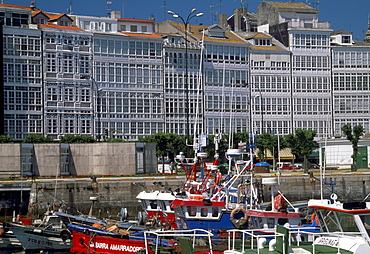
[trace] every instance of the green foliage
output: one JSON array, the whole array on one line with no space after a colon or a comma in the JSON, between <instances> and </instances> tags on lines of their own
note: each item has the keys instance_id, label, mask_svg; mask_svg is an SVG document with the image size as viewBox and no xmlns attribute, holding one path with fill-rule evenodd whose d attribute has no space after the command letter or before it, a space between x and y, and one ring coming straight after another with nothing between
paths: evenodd
<instances>
[{"instance_id":1,"label":"green foliage","mask_svg":"<svg viewBox=\"0 0 370 254\"><path fill-rule=\"evenodd\" d=\"M356 171L357 170L356 166L356 162L358 150L358 143L360 139L364 132L364 129L362 125L356 125L352 131L352 126L349 124L345 124L347 125L343 125L341 129L346 137L352 144L353 153L352 153L351 157L353 160L352 166L351 169L352 171Z\"/></svg>"},{"instance_id":2,"label":"green foliage","mask_svg":"<svg viewBox=\"0 0 370 254\"><path fill-rule=\"evenodd\" d=\"M156 143L156 153L157 157L163 157L168 156L171 160L172 161L174 160L174 156L180 153L181 151L185 153L186 151L185 137L182 137L177 135L173 133L157 133L147 137L141 137L140 136L139 141L143 142L147 142Z\"/></svg>"},{"instance_id":3,"label":"green foliage","mask_svg":"<svg viewBox=\"0 0 370 254\"><path fill-rule=\"evenodd\" d=\"M267 149L271 149L272 150L273 145L274 147L273 140L273 135L269 133L263 133L257 136L257 147L259 150L258 155L263 158L264 162L265 161L266 155L266 151Z\"/></svg>"},{"instance_id":4,"label":"green foliage","mask_svg":"<svg viewBox=\"0 0 370 254\"><path fill-rule=\"evenodd\" d=\"M273 135L269 133L263 133L257 136L257 148L259 149L258 153L258 157L263 158L265 158L266 154L266 150L269 150L275 160L278 158L279 154L279 149L283 149L287 147L287 143L284 137L282 136Z\"/></svg>"},{"instance_id":5,"label":"green foliage","mask_svg":"<svg viewBox=\"0 0 370 254\"><path fill-rule=\"evenodd\" d=\"M0 143L11 143L12 142L12 138L10 136L4 135L0 135Z\"/></svg>"},{"instance_id":6,"label":"green foliage","mask_svg":"<svg viewBox=\"0 0 370 254\"><path fill-rule=\"evenodd\" d=\"M78 135L66 134L60 138L60 143L94 143L95 141L95 140L92 136L88 135Z\"/></svg>"},{"instance_id":7,"label":"green foliage","mask_svg":"<svg viewBox=\"0 0 370 254\"><path fill-rule=\"evenodd\" d=\"M248 132L235 132L237 133L233 133L233 144L234 144L233 148L238 148L238 144L241 142L246 143L248 143L249 139L249 135Z\"/></svg>"},{"instance_id":8,"label":"green foliage","mask_svg":"<svg viewBox=\"0 0 370 254\"><path fill-rule=\"evenodd\" d=\"M204 147L204 151L208 153L208 156L209 160L213 160L211 159L214 158L215 152L215 145L214 138L215 140L215 135L208 135L209 145L206 147ZM226 152L226 151L228 148L228 143L224 141L227 140L228 140L228 135L224 134L220 139L220 141L218 145L218 150L219 154Z\"/></svg>"},{"instance_id":9,"label":"green foliage","mask_svg":"<svg viewBox=\"0 0 370 254\"><path fill-rule=\"evenodd\" d=\"M34 143L32 144L39 143L50 143L54 142L53 138L49 137L44 137L43 135L35 134L29 134L23 141L23 143Z\"/></svg>"},{"instance_id":10,"label":"green foliage","mask_svg":"<svg viewBox=\"0 0 370 254\"><path fill-rule=\"evenodd\" d=\"M108 138L104 140L107 142L124 142L126 141L122 138Z\"/></svg>"},{"instance_id":11,"label":"green foliage","mask_svg":"<svg viewBox=\"0 0 370 254\"><path fill-rule=\"evenodd\" d=\"M314 138L316 135L316 131L312 130L297 129L294 134L290 134L286 136L286 139L287 143L291 149L292 154L297 158L302 158L304 159L304 163L303 167L305 172L307 171L307 166L308 162L307 157L312 153L312 149L315 147L315 143Z\"/></svg>"}]
</instances>

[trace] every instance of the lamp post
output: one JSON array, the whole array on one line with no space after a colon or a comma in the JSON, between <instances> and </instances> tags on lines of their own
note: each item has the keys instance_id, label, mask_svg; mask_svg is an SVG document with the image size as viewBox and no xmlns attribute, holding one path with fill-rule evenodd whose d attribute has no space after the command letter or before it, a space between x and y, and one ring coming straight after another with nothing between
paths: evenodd
<instances>
[{"instance_id":1,"label":"lamp post","mask_svg":"<svg viewBox=\"0 0 370 254\"><path fill-rule=\"evenodd\" d=\"M175 18L179 18L182 22L184 26L185 38L185 82L184 86L185 90L185 104L186 124L186 143L188 143L189 137L189 97L188 76L188 38L187 40L188 33L187 33L190 20L195 17L199 17L203 16L203 13L199 13L195 14L196 10L197 11L194 7L185 19L183 17L176 13L172 11L167 11L167 13L171 15ZM187 145L187 155L189 158L190 154L189 147Z\"/></svg>"}]
</instances>

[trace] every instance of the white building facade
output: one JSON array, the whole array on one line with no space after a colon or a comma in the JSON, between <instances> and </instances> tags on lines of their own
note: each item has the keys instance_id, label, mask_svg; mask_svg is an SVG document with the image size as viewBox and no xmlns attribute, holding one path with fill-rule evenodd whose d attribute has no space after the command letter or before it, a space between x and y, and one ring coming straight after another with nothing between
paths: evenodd
<instances>
[{"instance_id":1,"label":"white building facade","mask_svg":"<svg viewBox=\"0 0 370 254\"><path fill-rule=\"evenodd\" d=\"M341 134L341 126L348 123L353 125L362 124L366 132L370 132L369 119L369 82L370 43L353 41L350 33L344 31L333 33L329 23L318 23L318 11L302 3L261 2L257 14L259 27L257 32L232 31L220 24L202 25L189 25L187 32L183 24L171 21L156 23L152 20L129 19L121 18L119 12L113 10L108 17L97 17L49 13L31 7L0 4L0 18L4 18L4 90L5 134L16 140L22 140L31 133L50 136L57 140L62 136L68 134L92 135L98 140L108 137L119 137L133 141L139 138L161 132L175 133L181 135L225 133L247 131L285 135L292 133L298 128L316 130L318 138ZM244 20L241 12L237 20Z\"/></svg>"}]
</instances>

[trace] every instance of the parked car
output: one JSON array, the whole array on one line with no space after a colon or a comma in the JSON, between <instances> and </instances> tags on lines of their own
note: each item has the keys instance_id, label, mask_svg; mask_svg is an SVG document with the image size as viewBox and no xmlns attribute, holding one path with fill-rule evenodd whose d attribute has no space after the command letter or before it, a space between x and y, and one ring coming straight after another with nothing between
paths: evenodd
<instances>
[{"instance_id":1,"label":"parked car","mask_svg":"<svg viewBox=\"0 0 370 254\"><path fill-rule=\"evenodd\" d=\"M281 169L286 170L293 170L300 169L300 168L294 165L291 164L293 163L283 163Z\"/></svg>"},{"instance_id":2,"label":"parked car","mask_svg":"<svg viewBox=\"0 0 370 254\"><path fill-rule=\"evenodd\" d=\"M304 168L303 167L302 163L296 163L295 162L294 167L296 167L300 169Z\"/></svg>"},{"instance_id":3,"label":"parked car","mask_svg":"<svg viewBox=\"0 0 370 254\"><path fill-rule=\"evenodd\" d=\"M320 166L316 164L310 164L309 167L311 169L316 169L320 168Z\"/></svg>"}]
</instances>

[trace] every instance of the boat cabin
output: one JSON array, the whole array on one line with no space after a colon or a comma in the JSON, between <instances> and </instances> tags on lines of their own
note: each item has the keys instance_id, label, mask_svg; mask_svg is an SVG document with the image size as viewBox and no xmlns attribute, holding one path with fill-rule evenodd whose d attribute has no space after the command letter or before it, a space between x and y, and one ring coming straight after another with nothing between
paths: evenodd
<instances>
[{"instance_id":1,"label":"boat cabin","mask_svg":"<svg viewBox=\"0 0 370 254\"><path fill-rule=\"evenodd\" d=\"M171 207L171 203L176 197L170 193L166 192L161 192L157 191L151 192L147 192L143 191L138 194L137 198L139 203L141 204L142 208L145 212L145 218L139 218L139 224L145 224L149 223L154 225L156 223L160 221L162 225L167 224L171 225L172 229L176 226L174 213L174 209Z\"/></svg>"}]
</instances>

